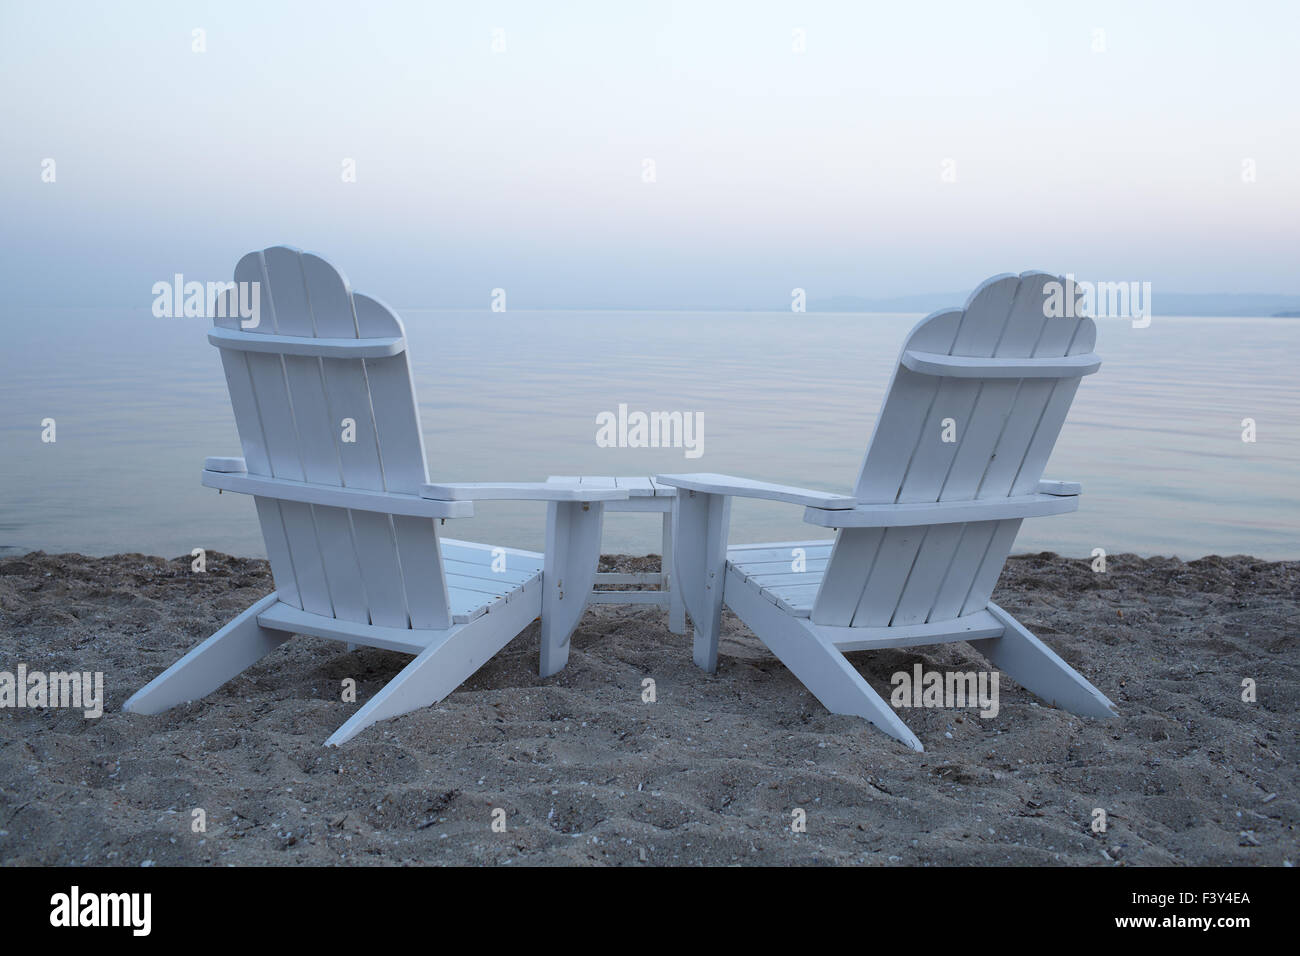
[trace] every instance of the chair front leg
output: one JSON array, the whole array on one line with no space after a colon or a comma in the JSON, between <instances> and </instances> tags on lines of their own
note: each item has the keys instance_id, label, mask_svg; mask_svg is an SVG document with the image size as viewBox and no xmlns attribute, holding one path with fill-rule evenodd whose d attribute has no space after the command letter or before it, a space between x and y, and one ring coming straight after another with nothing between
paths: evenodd
<instances>
[{"instance_id":1,"label":"chair front leg","mask_svg":"<svg viewBox=\"0 0 1300 956\"><path fill-rule=\"evenodd\" d=\"M694 662L708 672L716 671L724 592L725 566L731 496L680 490L674 514L672 571L674 587L679 591L694 624Z\"/></svg>"},{"instance_id":2,"label":"chair front leg","mask_svg":"<svg viewBox=\"0 0 1300 956\"><path fill-rule=\"evenodd\" d=\"M541 625L540 676L546 677L558 672L566 665L569 656L570 638L586 607L592 590L599 561L604 509L604 501L582 502L561 501L549 503L543 575L543 599Z\"/></svg>"}]
</instances>

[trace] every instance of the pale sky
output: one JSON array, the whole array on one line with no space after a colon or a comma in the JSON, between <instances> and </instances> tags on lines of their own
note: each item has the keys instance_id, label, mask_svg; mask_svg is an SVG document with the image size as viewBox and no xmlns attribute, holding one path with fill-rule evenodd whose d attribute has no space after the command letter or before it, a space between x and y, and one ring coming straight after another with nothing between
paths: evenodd
<instances>
[{"instance_id":1,"label":"pale sky","mask_svg":"<svg viewBox=\"0 0 1300 956\"><path fill-rule=\"evenodd\" d=\"M400 307L487 307L492 288L507 288L511 307L787 308L793 286L813 300L839 295L879 297L970 288L992 273L1044 269L1099 279L1151 281L1157 292L1300 292L1300 55L1300 3L1267 3L485 3L64 3L0 2L0 271L10 305L149 305L151 284L179 272L199 281L228 278L242 252L281 242L315 250L335 261L358 286ZM43 160L54 159L55 182L42 182ZM343 182L343 161L355 160L356 182ZM207 52L194 52L194 29L203 29Z\"/></svg>"}]
</instances>

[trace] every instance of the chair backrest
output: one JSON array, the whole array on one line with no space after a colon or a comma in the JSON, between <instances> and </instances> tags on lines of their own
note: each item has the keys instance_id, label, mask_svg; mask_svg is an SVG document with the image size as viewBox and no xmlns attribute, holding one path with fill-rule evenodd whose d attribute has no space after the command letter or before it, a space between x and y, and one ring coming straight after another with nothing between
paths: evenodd
<instances>
[{"instance_id":1,"label":"chair backrest","mask_svg":"<svg viewBox=\"0 0 1300 956\"><path fill-rule=\"evenodd\" d=\"M401 321L387 306L368 296L353 293L341 273L321 257L281 245L245 255L235 267L235 284L213 324L228 331L219 345L248 474L292 481L418 495L427 478L425 453ZM257 511L280 600L306 611L343 620L394 627L444 628L450 625L446 582L435 520L256 497ZM244 330L233 302L240 283L259 283L260 325ZM325 355L311 353L311 339L342 340Z\"/></svg>"},{"instance_id":2,"label":"chair backrest","mask_svg":"<svg viewBox=\"0 0 1300 956\"><path fill-rule=\"evenodd\" d=\"M990 278L973 293L964 309L936 312L917 325L906 341L866 453L854 493L861 504L926 503L1003 498L1034 493L1080 382L1078 375L1010 378L1011 360L994 375L979 375L980 366L990 371L998 359L1048 359L1092 353L1096 331L1092 319L1077 316L1075 283L1040 272ZM950 620L985 608L1023 518L886 528L853 528L840 530L811 614L814 623L843 626L878 627ZM943 355L992 360L963 369L959 360L944 375ZM1050 282L1060 282L1059 310L1048 309ZM925 355L938 360L919 363Z\"/></svg>"}]
</instances>

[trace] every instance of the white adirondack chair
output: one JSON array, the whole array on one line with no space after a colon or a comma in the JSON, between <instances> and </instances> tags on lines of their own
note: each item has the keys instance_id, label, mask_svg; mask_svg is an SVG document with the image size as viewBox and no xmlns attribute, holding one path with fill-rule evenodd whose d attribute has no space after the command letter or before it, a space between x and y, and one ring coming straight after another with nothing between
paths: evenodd
<instances>
[{"instance_id":1,"label":"white adirondack chair","mask_svg":"<svg viewBox=\"0 0 1300 956\"><path fill-rule=\"evenodd\" d=\"M552 670L563 664L568 638L581 615L596 573L604 500L626 499L627 492L544 483L430 485L402 323L388 306L351 290L342 275L322 258L284 246L245 255L235 269L235 282L260 283L261 324L246 331L229 303L208 337L220 349L244 458L207 458L201 480L205 486L253 495L276 588L137 692L123 705L125 710L150 715L207 695L296 633L410 653L416 657L325 742L340 745L371 724L440 701L541 614L543 618L543 654ZM533 499L549 502L547 555L440 538L441 519L472 516L475 499Z\"/></svg>"},{"instance_id":2,"label":"white adirondack chair","mask_svg":"<svg viewBox=\"0 0 1300 956\"><path fill-rule=\"evenodd\" d=\"M1090 318L1045 318L1045 283L1060 281L1071 304L1076 300L1072 283L1039 272L991 277L972 294L965 309L936 312L919 323L907 338L851 497L710 474L658 475L655 480L679 488L674 565L678 585L695 625L694 658L705 671L715 671L722 605L728 605L832 713L859 715L920 752L923 745L865 680L841 652L965 641L1037 696L1080 715L1105 718L1117 713L1112 702L989 598L1023 519L1077 510L1079 484L1042 480L1042 473L1082 376L1096 371L1095 326ZM805 506L805 522L838 530L834 542L810 541L726 547L730 502L736 496L776 500ZM947 418L956 429L955 441L943 440ZM796 548L803 548L805 565L797 571Z\"/></svg>"}]
</instances>

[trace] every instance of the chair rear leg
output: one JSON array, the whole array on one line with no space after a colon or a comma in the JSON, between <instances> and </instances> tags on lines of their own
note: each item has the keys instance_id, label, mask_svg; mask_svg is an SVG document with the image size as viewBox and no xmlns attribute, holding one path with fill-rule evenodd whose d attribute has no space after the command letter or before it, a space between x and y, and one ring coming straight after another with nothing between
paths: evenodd
<instances>
[{"instance_id":1,"label":"chair rear leg","mask_svg":"<svg viewBox=\"0 0 1300 956\"><path fill-rule=\"evenodd\" d=\"M278 595L273 593L246 610L189 652L128 699L123 706L124 711L145 714L157 714L185 702L200 699L218 688L273 650L290 637L290 633L263 628L256 617L278 602Z\"/></svg>"},{"instance_id":2,"label":"chair rear leg","mask_svg":"<svg viewBox=\"0 0 1300 956\"><path fill-rule=\"evenodd\" d=\"M991 602L987 609L1007 628L1000 637L975 640L968 642L1001 670L1009 675L1028 690L1053 706L1060 707L1078 715L1105 719L1118 716L1118 710L1110 700L1009 614Z\"/></svg>"},{"instance_id":3,"label":"chair rear leg","mask_svg":"<svg viewBox=\"0 0 1300 956\"><path fill-rule=\"evenodd\" d=\"M856 669L833 644L808 629L800 628L805 632L793 641L770 630L757 634L760 638L831 713L862 717L887 734L919 752L925 751L920 741L885 700L870 686Z\"/></svg>"},{"instance_id":4,"label":"chair rear leg","mask_svg":"<svg viewBox=\"0 0 1300 956\"><path fill-rule=\"evenodd\" d=\"M925 750L920 741L885 700L881 698L833 643L818 633L807 619L797 619L766 600L735 576L728 575L726 596L727 604L762 642L772 651L813 695L832 713L862 717L887 734L917 751Z\"/></svg>"},{"instance_id":5,"label":"chair rear leg","mask_svg":"<svg viewBox=\"0 0 1300 956\"><path fill-rule=\"evenodd\" d=\"M327 746L337 746L349 740L374 723L432 705L446 697L530 624L540 612L540 600L521 596L503 604L494 605L488 612L467 623L454 626L441 634L369 700L325 742Z\"/></svg>"}]
</instances>

